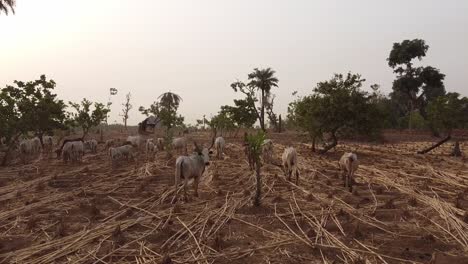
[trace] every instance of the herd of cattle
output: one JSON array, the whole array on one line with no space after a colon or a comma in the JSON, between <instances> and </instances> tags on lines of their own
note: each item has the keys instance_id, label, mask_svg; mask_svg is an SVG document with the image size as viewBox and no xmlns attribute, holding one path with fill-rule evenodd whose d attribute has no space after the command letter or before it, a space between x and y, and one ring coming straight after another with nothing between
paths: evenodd
<instances>
[{"instance_id":1,"label":"herd of cattle","mask_svg":"<svg viewBox=\"0 0 468 264\"><path fill-rule=\"evenodd\" d=\"M213 142L212 146L208 148L201 147L194 141L195 150L193 154L188 155L187 144L187 138L183 137L175 138L168 145L162 137L155 140L151 138L146 139L142 136L138 135L136 136L128 136L126 140L122 142L118 139L110 139L106 141L104 145L108 155L111 167L114 168L122 161L136 160L139 154L144 152L147 158L153 157L157 151L162 151L166 148L171 148L180 155L176 160L175 173L175 185L178 186L180 180L183 180L184 193L187 195L188 180L193 179L194 195L198 197L198 183L209 163L210 155L214 153L210 149L214 147L218 159L222 158L226 147L226 143L223 137L217 137ZM85 152L97 153L98 143L95 139L86 140L80 139L67 139L62 142L55 151L57 158L62 159L64 163L71 162L81 162ZM18 146L19 154L22 162L25 163L33 157L42 154L50 157L54 147L54 138L50 136L44 136L41 141L38 137L21 140ZM354 180L354 174L359 165L356 153L345 153L339 161L339 165L344 183L344 186L351 191ZM291 177L295 175L295 182L297 185L299 180L298 157L296 149L291 146L285 148L282 157L282 167L286 177L291 181ZM271 163L273 159L273 153L274 145L272 139L266 139L263 144L262 149L262 158L264 163ZM251 164L250 158L246 151L249 164Z\"/></svg>"}]
</instances>

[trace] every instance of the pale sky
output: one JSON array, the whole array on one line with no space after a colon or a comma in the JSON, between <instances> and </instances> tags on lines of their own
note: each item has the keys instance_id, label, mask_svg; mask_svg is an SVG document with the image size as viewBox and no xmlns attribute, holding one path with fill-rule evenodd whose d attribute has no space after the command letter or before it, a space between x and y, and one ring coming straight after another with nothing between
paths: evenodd
<instances>
[{"instance_id":1,"label":"pale sky","mask_svg":"<svg viewBox=\"0 0 468 264\"><path fill-rule=\"evenodd\" d=\"M136 109L141 105L149 106L162 92L171 91L183 97L180 112L191 123L204 114L208 116L216 113L221 105L230 104L237 96L229 85L237 79L244 80L254 67L271 67L278 73L279 87L272 90L277 96L275 110L285 116L288 103L295 98L290 94L296 90L301 95L308 95L317 82L329 79L333 73L357 72L367 79L366 87L378 82L386 93L390 92L394 76L386 61L393 43L406 39L421 38L431 47L422 64L434 66L446 75L446 89L468 95L468 0L403 0L391 1L369 0L305 0L301 1L271 0L170 0L165 1L153 0L17 0L16 15L0 14L0 88L17 80L33 80L44 74L58 83L57 94L66 101L80 101L83 97L106 103L109 87L116 87L120 93L114 97L110 122L122 121L118 115L126 93L132 92L134 109L130 113L130 124L135 124L144 118Z\"/></svg>"}]
</instances>

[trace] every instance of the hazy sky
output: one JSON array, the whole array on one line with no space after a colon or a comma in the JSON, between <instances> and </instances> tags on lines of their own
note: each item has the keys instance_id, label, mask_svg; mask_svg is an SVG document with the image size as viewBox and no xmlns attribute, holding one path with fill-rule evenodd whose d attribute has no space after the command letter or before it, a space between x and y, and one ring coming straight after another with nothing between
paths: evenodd
<instances>
[{"instance_id":1,"label":"hazy sky","mask_svg":"<svg viewBox=\"0 0 468 264\"><path fill-rule=\"evenodd\" d=\"M44 74L58 82L57 94L66 101L78 101L85 97L94 101L107 102L109 87L116 87L120 92L113 100L111 121L117 120L125 94L131 91L133 106L130 123L135 124L143 118L136 109L141 105L149 105L163 92L172 91L184 98L179 110L189 123L205 114L215 114L221 105L232 104L233 98L238 97L230 87L230 83L237 79L244 80L254 67L273 67L280 81L279 86L272 91L277 95L275 108L278 113L286 114L288 103L293 99L292 92L297 90L300 95L308 94L318 81L329 79L333 73L345 73L349 71L360 73L368 80L366 86L376 83L380 84L385 92L389 92L394 76L386 61L393 42L416 38L424 38L431 48L422 64L435 66L446 74L446 89L468 95L468 1L458 0L443 1L421 0L380 1L376 0L334 1L211 0L162 1L150 0L17 0L16 15L0 15L0 88L17 80L32 80Z\"/></svg>"}]
</instances>

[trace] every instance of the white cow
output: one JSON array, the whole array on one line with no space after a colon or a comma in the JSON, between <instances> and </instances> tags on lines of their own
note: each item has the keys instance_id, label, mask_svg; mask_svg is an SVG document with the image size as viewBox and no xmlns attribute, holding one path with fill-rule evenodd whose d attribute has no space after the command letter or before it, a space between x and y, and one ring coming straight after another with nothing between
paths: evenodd
<instances>
[{"instance_id":1,"label":"white cow","mask_svg":"<svg viewBox=\"0 0 468 264\"><path fill-rule=\"evenodd\" d=\"M128 136L126 140L126 141L132 143L130 144L138 149L142 149L144 146L144 139L139 135L135 136Z\"/></svg>"},{"instance_id":2,"label":"white cow","mask_svg":"<svg viewBox=\"0 0 468 264\"><path fill-rule=\"evenodd\" d=\"M89 140L86 140L84 144L87 149L88 149L93 153L97 153L97 148L98 144L97 140L93 139Z\"/></svg>"},{"instance_id":3,"label":"white cow","mask_svg":"<svg viewBox=\"0 0 468 264\"><path fill-rule=\"evenodd\" d=\"M128 162L129 158L131 158L135 160L136 156L136 148L131 145L123 145L125 146L115 147L110 147L108 150L108 154L110 158L111 165L114 169L116 162L123 159L124 157Z\"/></svg>"},{"instance_id":4,"label":"white cow","mask_svg":"<svg viewBox=\"0 0 468 264\"><path fill-rule=\"evenodd\" d=\"M214 146L217 152L217 156L219 160L220 159L224 153L225 143L225 141L223 137L218 137L215 139Z\"/></svg>"},{"instance_id":5,"label":"white cow","mask_svg":"<svg viewBox=\"0 0 468 264\"><path fill-rule=\"evenodd\" d=\"M51 136L43 136L43 145L44 151L48 153L52 151L54 143L53 142L53 137Z\"/></svg>"},{"instance_id":6,"label":"white cow","mask_svg":"<svg viewBox=\"0 0 468 264\"><path fill-rule=\"evenodd\" d=\"M178 151L179 153L183 151L186 156L188 154L187 147L187 142L185 137L180 137L178 138L174 138L172 143L174 150Z\"/></svg>"},{"instance_id":7,"label":"white cow","mask_svg":"<svg viewBox=\"0 0 468 264\"><path fill-rule=\"evenodd\" d=\"M146 143L146 148L145 146L147 158L151 156L151 154L154 154L156 150L156 147L154 143L153 139L148 139Z\"/></svg>"},{"instance_id":8,"label":"white cow","mask_svg":"<svg viewBox=\"0 0 468 264\"><path fill-rule=\"evenodd\" d=\"M158 150L160 151L164 150L164 138L157 138L156 145Z\"/></svg>"},{"instance_id":9,"label":"white cow","mask_svg":"<svg viewBox=\"0 0 468 264\"><path fill-rule=\"evenodd\" d=\"M341 171L342 171L342 177L344 181L344 187L349 188L349 191L352 191L352 184L354 181L354 174L357 169L358 169L359 163L357 156L355 153L350 153L346 152L348 153L344 153L339 162L339 166Z\"/></svg>"},{"instance_id":10,"label":"white cow","mask_svg":"<svg viewBox=\"0 0 468 264\"><path fill-rule=\"evenodd\" d=\"M20 141L19 146L20 157L24 165L26 163L33 154L33 148L32 141L28 139Z\"/></svg>"},{"instance_id":11,"label":"white cow","mask_svg":"<svg viewBox=\"0 0 468 264\"><path fill-rule=\"evenodd\" d=\"M295 174L296 180L295 179L296 186L298 183L299 175L299 171L297 165L297 153L294 147L289 147L284 150L282 157L282 164L285 175L287 175L289 181L291 181L291 178L292 174Z\"/></svg>"},{"instance_id":12,"label":"white cow","mask_svg":"<svg viewBox=\"0 0 468 264\"><path fill-rule=\"evenodd\" d=\"M70 141L65 143L62 149L62 154L63 160L65 163L69 160L72 162L82 162L82 158L84 154L84 145L82 141Z\"/></svg>"},{"instance_id":13,"label":"white cow","mask_svg":"<svg viewBox=\"0 0 468 264\"><path fill-rule=\"evenodd\" d=\"M201 149L196 145L195 153L189 156L179 156L176 161L175 181L176 191L178 187L179 180L183 179L184 181L183 185L184 189L184 194L187 199L187 188L189 179L194 178L194 193L197 198L198 196L198 184L205 170L205 167L209 165L209 157L210 151L206 148Z\"/></svg>"}]
</instances>

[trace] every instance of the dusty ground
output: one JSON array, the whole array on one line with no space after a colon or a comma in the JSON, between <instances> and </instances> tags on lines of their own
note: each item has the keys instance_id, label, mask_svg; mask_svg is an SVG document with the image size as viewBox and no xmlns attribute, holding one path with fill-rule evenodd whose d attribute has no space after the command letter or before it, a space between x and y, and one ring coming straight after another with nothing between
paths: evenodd
<instances>
[{"instance_id":1,"label":"dusty ground","mask_svg":"<svg viewBox=\"0 0 468 264\"><path fill-rule=\"evenodd\" d=\"M214 160L204 176L199 198L192 197L188 203L174 196L174 160L164 152L158 153L154 161L147 162L145 155L141 155L137 163L126 163L112 172L102 145L98 154L86 154L82 164L66 165L56 159L38 159L27 165L18 165L0 168L0 263L172 263L165 256L169 256L176 263L426 263L435 255L433 263L467 263L468 239L468 167L464 159L448 157L450 143L428 155L416 155L414 151L432 143L428 142L395 142L380 145L346 143L324 156L312 155L304 139L295 134L272 135L275 145L275 157L278 162L285 145L291 144L298 149L301 174L299 186L286 181L281 170L275 165L264 165L262 207L254 208L251 204L255 182L254 174L249 171L239 139L227 138L227 150L223 160ZM353 193L346 191L338 177L337 161L342 153L350 150L357 151L361 164L356 176L357 185ZM208 142L208 134L190 134L199 141Z\"/></svg>"}]
</instances>

